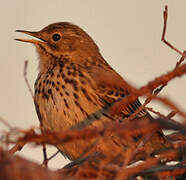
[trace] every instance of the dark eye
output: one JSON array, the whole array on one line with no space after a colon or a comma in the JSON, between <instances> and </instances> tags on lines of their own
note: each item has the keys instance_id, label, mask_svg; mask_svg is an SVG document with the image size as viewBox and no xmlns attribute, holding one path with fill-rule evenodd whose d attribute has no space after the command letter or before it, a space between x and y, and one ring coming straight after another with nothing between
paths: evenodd
<instances>
[{"instance_id":1,"label":"dark eye","mask_svg":"<svg viewBox=\"0 0 186 180\"><path fill-rule=\"evenodd\" d=\"M53 41L57 41L61 39L61 35L56 33L55 35L54 33L52 37Z\"/></svg>"}]
</instances>

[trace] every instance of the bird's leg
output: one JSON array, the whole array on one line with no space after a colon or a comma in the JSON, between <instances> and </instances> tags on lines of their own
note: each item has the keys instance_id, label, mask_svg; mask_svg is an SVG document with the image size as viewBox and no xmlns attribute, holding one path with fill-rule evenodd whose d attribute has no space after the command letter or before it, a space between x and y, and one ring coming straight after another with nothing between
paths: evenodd
<instances>
[{"instance_id":1,"label":"bird's leg","mask_svg":"<svg viewBox=\"0 0 186 180\"><path fill-rule=\"evenodd\" d=\"M50 160L53 158L60 152L60 150L58 150L52 155L48 159L47 156L44 159L42 164L44 167L47 167L48 166L48 162ZM44 150L44 148L43 149ZM43 152L44 153L44 152ZM46 154L47 155L47 154Z\"/></svg>"}]
</instances>

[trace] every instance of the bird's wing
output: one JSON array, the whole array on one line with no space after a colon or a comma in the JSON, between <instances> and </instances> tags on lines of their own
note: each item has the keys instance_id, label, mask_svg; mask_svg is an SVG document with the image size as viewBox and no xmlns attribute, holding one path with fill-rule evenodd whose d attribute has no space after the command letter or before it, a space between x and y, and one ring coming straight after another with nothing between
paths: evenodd
<instances>
[{"instance_id":1,"label":"bird's wing","mask_svg":"<svg viewBox=\"0 0 186 180\"><path fill-rule=\"evenodd\" d=\"M94 82L96 82L96 92L100 99L105 101L105 103L110 103L111 105L115 102L119 101L120 99L124 98L132 93L135 89L131 86L116 72L111 68L109 66L104 67L102 67L93 66L88 69L89 76L90 75ZM150 140L146 143L145 147L148 149L159 149L163 147L170 147L170 143L165 139L161 129L160 129L156 132L152 132L153 135L151 136ZM137 98L135 101L127 106L120 112L119 117L122 117L118 119L121 121L128 117L136 111L141 105L140 101ZM145 110L141 110L136 116L137 120L141 119L144 120L151 120L151 115ZM139 138L139 136L136 137Z\"/></svg>"},{"instance_id":2,"label":"bird's wing","mask_svg":"<svg viewBox=\"0 0 186 180\"><path fill-rule=\"evenodd\" d=\"M106 103L113 103L120 100L124 98L130 94L134 91L134 88L127 83L118 73L108 66L103 67L95 66L90 66L92 67L88 68L88 71L91 77L96 83L96 91L101 100L105 102ZM122 115L123 113L124 117L128 117L138 109L141 105L140 101L137 98L136 101L135 101L122 110ZM146 115L146 111L142 111L138 114L141 116Z\"/></svg>"}]
</instances>

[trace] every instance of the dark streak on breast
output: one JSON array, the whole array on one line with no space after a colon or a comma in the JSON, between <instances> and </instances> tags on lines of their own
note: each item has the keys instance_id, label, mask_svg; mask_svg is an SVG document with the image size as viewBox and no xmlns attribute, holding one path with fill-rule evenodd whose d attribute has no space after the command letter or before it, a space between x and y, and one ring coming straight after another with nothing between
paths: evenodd
<instances>
[{"instance_id":1,"label":"dark streak on breast","mask_svg":"<svg viewBox=\"0 0 186 180\"><path fill-rule=\"evenodd\" d=\"M35 102L37 101L34 101L35 105L35 107L40 123L42 121L42 117L40 112L39 105Z\"/></svg>"}]
</instances>

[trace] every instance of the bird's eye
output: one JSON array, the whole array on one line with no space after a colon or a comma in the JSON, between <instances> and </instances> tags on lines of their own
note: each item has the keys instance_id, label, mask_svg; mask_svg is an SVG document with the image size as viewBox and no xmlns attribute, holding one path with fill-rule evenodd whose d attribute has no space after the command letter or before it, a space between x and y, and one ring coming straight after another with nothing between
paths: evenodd
<instances>
[{"instance_id":1,"label":"bird's eye","mask_svg":"<svg viewBox=\"0 0 186 180\"><path fill-rule=\"evenodd\" d=\"M61 35L57 33L55 33L55 35L54 33L52 37L53 41L57 41L61 39Z\"/></svg>"}]
</instances>

